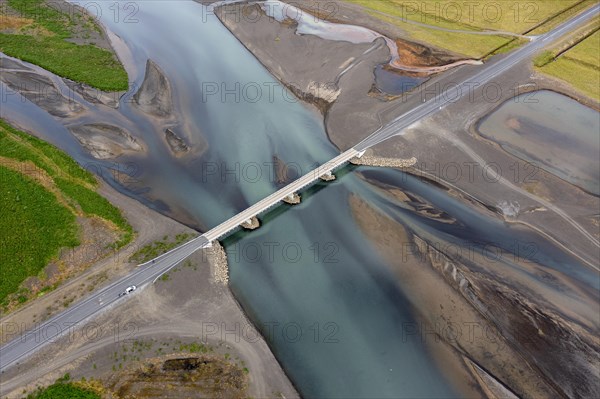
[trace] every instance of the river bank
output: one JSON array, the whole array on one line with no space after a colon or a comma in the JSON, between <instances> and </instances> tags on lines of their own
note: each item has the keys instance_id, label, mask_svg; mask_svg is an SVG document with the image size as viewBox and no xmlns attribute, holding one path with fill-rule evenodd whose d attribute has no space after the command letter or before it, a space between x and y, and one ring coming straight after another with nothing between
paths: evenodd
<instances>
[{"instance_id":1,"label":"river bank","mask_svg":"<svg viewBox=\"0 0 600 399\"><path fill-rule=\"evenodd\" d=\"M424 325L423 331L434 331L440 340L457 350L467 359L483 367L490 376L493 387L498 381L519 397L554 396L564 391L568 397L582 391L594 396L598 389L592 378L566 375L577 366L586 377L598 373L594 358L600 347L595 335L599 321L595 313L598 297L594 290L562 272L550 269L551 262L537 257L544 252L531 234L528 241L518 237L527 229L511 228L515 245L523 247L515 252L503 243L501 228L491 237L479 236L480 244L464 247L457 241L433 234L426 229L415 229L410 221L397 217L385 207L371 205L356 198L350 198L353 216L371 241L386 258L403 289L412 298ZM401 209L409 209L434 223L443 224L448 232L462 223L448 207L444 213L434 204L428 202L423 192L412 191L414 177L399 179L384 171L371 170L361 173L362 177L376 185L385 197L400 201ZM462 205L493 220L493 214L482 204ZM460 227L469 232L476 229L474 224ZM552 337L570 337L556 342ZM459 198L464 194L447 192ZM463 199L454 203L469 202L467 197ZM580 345L563 344L577 341ZM486 383L482 382L482 389L486 391Z\"/></svg>"},{"instance_id":2,"label":"river bank","mask_svg":"<svg viewBox=\"0 0 600 399\"><path fill-rule=\"evenodd\" d=\"M279 22L270 18L259 5L241 3L216 8L215 13L240 42L284 85L301 101L313 105L324 115L326 130L331 141L341 150L351 147L365 137L365 133L374 131L389 120L384 113L392 104L373 93L380 91L385 96L385 88L378 88L376 78L373 72L377 66L388 63L393 58L383 37L371 42L362 38L350 41L321 39L317 34L297 34L297 23L292 19L286 19ZM428 50L417 44L398 40L399 54L410 53L412 57L407 65L417 67L440 66L456 59L451 56ZM415 76L412 72L393 71L392 73L408 76ZM356 36L371 37L359 31ZM321 65L318 69L307 67L310 65Z\"/></svg>"},{"instance_id":3,"label":"river bank","mask_svg":"<svg viewBox=\"0 0 600 399\"><path fill-rule=\"evenodd\" d=\"M188 398L193 387L194 395L229 397L228 390L242 391L242 397L278 397L295 398L299 397L261 335L247 318L222 279L223 250L217 247L194 254L154 284L137 293L125 303L116 308L109 309L88 323L83 330L73 331L37 353L3 375L0 387L3 397L20 398L24 390L31 391L37 387L50 384L68 372L73 380L92 379L102 384L104 392L122 393L127 392L141 398L154 398L150 393L167 389L171 398ZM193 380L185 376L175 385L166 377L147 381L143 379L150 365L160 359L189 359L208 356L227 365L233 370L204 368L205 376ZM161 215L147 215L153 212L138 204L140 211L146 213L144 220L155 225L154 234L166 233L163 227L171 225L178 231L190 231L179 224ZM233 378L240 382L232 386L227 382ZM215 378L221 378L224 384L214 384ZM124 202L136 203L127 197ZM23 319L10 319L15 323Z\"/></svg>"},{"instance_id":4,"label":"river bank","mask_svg":"<svg viewBox=\"0 0 600 399\"><path fill-rule=\"evenodd\" d=\"M156 284L146 288L132 300L116 309L109 309L85 325L84 329L74 331L45 348L2 375L0 390L3 398L21 397L24 389L32 391L37 387L51 384L66 373L70 373L73 379L92 378L109 388L121 381L127 381L126 370L133 372L153 356L154 352L147 350L136 361L132 355L122 373L115 373L115 361L110 358L114 351L124 351L131 342L170 342L161 354L181 357L186 355L171 349L174 342L206 345L214 348L216 354L226 360L237 359L235 364L248 370L247 395L254 397L279 397L294 398L298 395L266 344L264 338L256 331L227 287L228 278L226 254L217 242L213 248L192 256ZM140 248L157 241L180 234L193 234L197 232L154 211L135 200L118 192L104 182L98 191L113 204L118 205L137 233L134 242L89 267L54 290L38 298L30 304L0 319L3 326L3 339L12 339L21 332L31 328L64 308L65 299L74 304L88 292L129 273L137 265L129 260ZM171 391L172 397L188 397L183 386L181 392ZM99 249L93 247L87 250L96 253ZM88 333L94 329L93 337Z\"/></svg>"},{"instance_id":5,"label":"river bank","mask_svg":"<svg viewBox=\"0 0 600 399\"><path fill-rule=\"evenodd\" d=\"M106 180L101 189L101 194L120 208L139 234L134 243L91 266L84 272L57 289L40 297L33 303L6 317L1 321L26 329L75 302L86 293L114 279L125 275L136 265L129 262L130 256L147 244L194 230L142 204L139 189L124 195L125 188L139 183L137 174L144 166L140 159L159 148L166 158L173 157L187 163L206 149L205 139L194 130L173 105L173 94L169 89L169 81L159 66L146 59L140 68L129 63L125 66L133 72L131 80L139 79L131 94L132 113L124 117L121 113L125 107L122 93L105 93L75 84L32 65L7 57L1 57L3 84L24 97L1 110L12 122L67 150L80 163ZM196 324L190 324L180 330L174 329L170 323L160 332L150 329L146 336L161 334L172 341L184 337L202 339L201 327L213 323L226 329L244 325L252 335L252 327L226 286L227 272L223 250L219 261L209 262L200 256L196 265L176 275L187 275L183 282L160 292L158 301L173 290L190 300L201 300L207 308L195 306L181 320L194 319ZM23 387L52 382L61 375L56 365L64 365L71 371L83 358L92 359L88 368L77 375L86 378L102 374L104 379L113 371L109 362L104 370L95 368L110 351L97 353L98 343L84 339L75 343L66 338L63 349L49 348L22 364L19 370L29 369L14 379L12 374L2 374L2 394L12 391L11 395L20 396ZM247 364L249 378L248 395L258 397L278 396L280 391L287 397L297 397L296 393L260 334L255 333L240 344L237 338L224 332L223 339L208 337L212 345L221 345L225 341L223 354L230 352ZM110 309L106 315L101 315L100 322L108 324L118 320L126 324L129 317ZM196 269L209 270L216 269L212 274L203 274L199 281ZM156 140L142 132L141 125L149 132L156 130ZM145 305L135 302L129 313ZM171 320L174 310L164 315L164 320ZM167 207L158 201L154 204L166 212ZM143 316L139 325L146 323L151 317ZM214 318L208 320L206 315L214 310ZM103 344L112 345L115 340L108 339ZM184 284L195 280L194 287ZM166 279L160 283L174 283ZM82 350L76 345L83 345L86 349ZM194 289L201 286L200 294ZM198 221L193 216L187 220ZM117 38L111 32L110 39Z\"/></svg>"},{"instance_id":6,"label":"river bank","mask_svg":"<svg viewBox=\"0 0 600 399\"><path fill-rule=\"evenodd\" d=\"M491 85L473 90L473 95L453 103L408 129L405 133L367 151L367 164L400 168L446 190L449 195L484 211L491 218L505 221L520 227L525 226L547 238L594 270L597 263L598 217L591 212L600 205L598 198L506 152L480 135L476 128L478 122L501 104L522 93L532 93L545 88L558 88L554 82L534 74L529 61L516 67L510 76L500 76L492 83L497 92L493 97L488 94ZM217 9L217 14L230 31L253 53L270 72L302 99L315 87L327 87L319 101L307 100L323 114L329 139L341 150L352 146L381 126L441 91L442 87L460 82L477 67L470 66L432 77L419 88L397 96L373 96L375 67L389 62L390 54L383 40L379 39L370 44L321 39L318 32L299 35L293 20L275 21L268 19L258 6L239 4L236 12ZM595 297L588 297L586 306L579 308L565 301L559 315L549 300L536 304L536 296L552 295L547 283L516 281L507 282L507 277L496 274L491 277L472 276L463 281L445 282L466 299L465 308L469 310L468 322L481 317L501 326L496 332L511 349L503 360L486 361L486 368L520 396L531 397L561 395L571 396L580 389L594 395L598 389L590 378L564 380L560 375L564 361L570 369L584 363L590 377L598 372L587 352L598 353L598 342L592 337L600 321L592 313L582 314L574 324L570 322L573 312L593 310ZM379 229L366 222L377 217L366 208L354 206L355 215L362 223L362 229L397 268L403 282L407 268L395 263L399 252L394 242L406 242L406 238L394 240L376 233ZM545 338L559 335L586 342L570 355L558 344ZM519 304L511 319L523 329L517 334L505 325L503 312ZM458 345L476 365L485 356L463 341ZM469 275L474 265L456 265L453 274ZM535 350L535 345L552 346L556 358ZM537 333L529 321L532 312L541 317L532 324L546 326ZM464 317L451 312L434 316L445 320ZM476 286L476 293L465 291L463 284ZM555 276L559 284L570 284L564 276ZM579 97L580 103L595 105L592 100ZM517 365L512 371L502 369L506 363ZM438 274L448 272L442 262L438 267ZM234 15L252 15L254 19L233 18ZM317 71L303 67L316 64L322 65ZM356 23L357 19L345 18L344 23ZM574 93L565 85L559 85L565 92ZM390 223L384 231L399 228ZM526 295L517 293L525 286ZM551 328L552 323L560 325L558 329ZM417 160L406 165L408 159Z\"/></svg>"},{"instance_id":7,"label":"river bank","mask_svg":"<svg viewBox=\"0 0 600 399\"><path fill-rule=\"evenodd\" d=\"M36 64L60 76L99 90L110 91L122 91L128 89L128 76L121 62L116 55L110 43L107 33L89 13L94 7L84 7L65 1L30 0L26 2L4 0L0 2L0 50L6 54Z\"/></svg>"},{"instance_id":8,"label":"river bank","mask_svg":"<svg viewBox=\"0 0 600 399\"><path fill-rule=\"evenodd\" d=\"M521 209L534 211L521 213L519 221L532 225L542 231L552 231L553 236L567 248L571 247L570 242L579 227L564 229L558 227L564 216L538 217L535 210L553 200L569 211L567 218L576 218L583 228L595 234L597 220L588 216L588 210L598 201L593 197L587 197L576 188L549 174L536 173L536 181L546 196L533 196L527 192L527 163L512 156L483 138L474 128L479 121L501 104L519 94L546 89L568 89L563 85L533 73L530 61L515 67L511 76L501 76L489 85L475 88L472 94L450 104L443 110L411 127L404 133L368 150L367 155L385 158L418 159L410 174L426 175L470 193L481 202L496 208L505 201L519 203ZM371 95L375 84L374 68L390 60L389 50L380 39L371 44L354 44L348 42L322 39L312 34L297 35L293 22L280 23L271 19L256 5L237 4L233 11L217 8L216 13L232 33L286 86L295 85L299 91L308 91L312 87L326 87L336 91L336 96L322 96L328 103L324 118L328 138L341 150L351 147L379 128L441 90L465 79L478 66L466 66L431 78L416 89L394 96ZM574 242L580 255L593 264L594 245L588 240ZM488 178L486 174L491 164L502 179ZM316 71L302 67L314 62L322 66ZM593 100L579 98L582 103L594 105ZM254 19L234 17L253 14ZM507 182L511 192L507 199L506 191Z\"/></svg>"}]
</instances>

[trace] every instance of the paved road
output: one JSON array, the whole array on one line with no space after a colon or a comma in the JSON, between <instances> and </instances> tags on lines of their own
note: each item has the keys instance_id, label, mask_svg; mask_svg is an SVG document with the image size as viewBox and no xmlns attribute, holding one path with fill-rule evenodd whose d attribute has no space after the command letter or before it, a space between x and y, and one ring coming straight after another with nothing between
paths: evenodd
<instances>
[{"instance_id":1,"label":"paved road","mask_svg":"<svg viewBox=\"0 0 600 399\"><path fill-rule=\"evenodd\" d=\"M320 166L291 183L285 187L262 200L218 226L205 233L203 236L210 242L219 239L246 221L275 205L291 194L296 193L309 185L327 173L343 165L353 158L359 155L359 152L354 149L350 149L330 161Z\"/></svg>"},{"instance_id":2,"label":"paved road","mask_svg":"<svg viewBox=\"0 0 600 399\"><path fill-rule=\"evenodd\" d=\"M134 272L104 288L66 310L23 336L12 341L0 349L0 372L17 363L47 343L52 342L62 335L72 330L75 326L105 310L139 291L146 284L155 280L182 261L195 252L203 248L209 247L211 242L220 238L237 228L240 224L274 206L291 194L295 193L314 182L327 173L331 172L360 154L356 150L350 149L335 158L311 171L285 187L281 189L200 236L147 263L138 266ZM127 287L135 284L139 289L124 297L118 297Z\"/></svg>"},{"instance_id":3,"label":"paved road","mask_svg":"<svg viewBox=\"0 0 600 399\"><path fill-rule=\"evenodd\" d=\"M389 124L378 130L354 147L357 151L363 151L396 135L401 134L402 130L437 111L444 106L472 93L474 88L483 86L491 82L493 78L503 73L534 54L575 28L593 18L600 10L600 3L544 34L539 36L534 40L509 54L502 59L485 65L477 69L477 73L465 80L460 84L454 85L425 102L419 105L397 118Z\"/></svg>"},{"instance_id":4,"label":"paved road","mask_svg":"<svg viewBox=\"0 0 600 399\"><path fill-rule=\"evenodd\" d=\"M14 365L46 344L52 342L78 324L95 316L100 312L128 298L117 296L132 284L141 288L146 284L153 281L196 251L209 246L212 241L226 234L245 221L276 204L288 195L307 186L324 174L342 165L368 148L400 133L405 128L434 112L458 96L466 96L469 82L484 84L504 72L577 26L585 22L598 13L600 5L595 6L532 42L508 55L500 61L479 68L477 73L461 85L455 87L418 106L401 116L388 125L374 133L356 146L304 176L201 236L190 241L148 263L138 266L134 272L104 288L52 318L37 328L17 338L0 348L0 373Z\"/></svg>"},{"instance_id":5,"label":"paved road","mask_svg":"<svg viewBox=\"0 0 600 399\"><path fill-rule=\"evenodd\" d=\"M158 257L153 261L140 265L130 274L104 288L72 306L24 335L8 343L0 349L0 368L2 372L46 344L55 340L63 334L72 330L75 325L91 318L100 312L122 301L126 300L127 296L123 297L118 297L128 286L135 285L140 287L154 280L199 249L211 245L204 237L200 236L188 242L173 250ZM128 295L135 295L136 291Z\"/></svg>"},{"instance_id":6,"label":"paved road","mask_svg":"<svg viewBox=\"0 0 600 399\"><path fill-rule=\"evenodd\" d=\"M400 116L393 121L371 135L354 147L358 151L363 151L380 143L394 136L402 134L403 130L408 127L443 108L447 104L455 102L464 97L472 94L474 89L492 82L493 78L509 70L516 65L530 57L577 27L585 23L600 13L600 3L596 5L543 35L539 36L533 41L507 55L502 59L485 65L477 69L477 73L466 79L462 83L452 86ZM600 246L600 241L582 227L565 212L551 203L529 193L511 184L512 189L516 190L540 203L550 210L556 213L596 246ZM508 184L504 178L501 182Z\"/></svg>"}]
</instances>

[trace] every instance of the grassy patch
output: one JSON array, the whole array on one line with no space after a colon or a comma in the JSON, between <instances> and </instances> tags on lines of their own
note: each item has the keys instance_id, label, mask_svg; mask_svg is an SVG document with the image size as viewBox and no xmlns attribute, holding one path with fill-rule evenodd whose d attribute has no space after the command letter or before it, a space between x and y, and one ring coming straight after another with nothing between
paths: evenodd
<instances>
[{"instance_id":1,"label":"grassy patch","mask_svg":"<svg viewBox=\"0 0 600 399\"><path fill-rule=\"evenodd\" d=\"M548 50L546 50L534 57L533 62L536 67L542 67L553 61L555 57L554 53Z\"/></svg>"},{"instance_id":2,"label":"grassy patch","mask_svg":"<svg viewBox=\"0 0 600 399\"><path fill-rule=\"evenodd\" d=\"M431 30L423 27L405 24L406 29L409 33L411 37L419 41L472 58L478 59L483 57L493 50L507 44L512 39L500 36L484 35L475 35L463 33L457 33ZM468 46L464 45L468 42Z\"/></svg>"},{"instance_id":3,"label":"grassy patch","mask_svg":"<svg viewBox=\"0 0 600 399\"><path fill-rule=\"evenodd\" d=\"M68 155L54 146L31 135L16 129L0 118L0 156L13 159L20 161L31 161L37 166L44 170L51 176L59 176L79 181L92 187L96 187L97 183L96 179L93 174L83 168L73 159Z\"/></svg>"},{"instance_id":4,"label":"grassy patch","mask_svg":"<svg viewBox=\"0 0 600 399\"><path fill-rule=\"evenodd\" d=\"M14 16L4 15L0 19L0 30L20 30L32 25L35 22L31 19Z\"/></svg>"},{"instance_id":5,"label":"grassy patch","mask_svg":"<svg viewBox=\"0 0 600 399\"><path fill-rule=\"evenodd\" d=\"M544 73L560 79L570 84L577 90L596 101L600 101L600 31L597 31L556 58L555 52L547 50L535 57L534 64L538 70Z\"/></svg>"},{"instance_id":6,"label":"grassy patch","mask_svg":"<svg viewBox=\"0 0 600 399\"><path fill-rule=\"evenodd\" d=\"M88 215L95 215L112 222L124 232L120 240L115 245L118 249L130 242L133 236L133 229L122 215L120 211L107 200L94 191L71 180L56 178L55 182L58 188L65 194L72 199L77 202L83 212Z\"/></svg>"},{"instance_id":7,"label":"grassy patch","mask_svg":"<svg viewBox=\"0 0 600 399\"><path fill-rule=\"evenodd\" d=\"M121 235L115 246L120 247L130 242L133 236L133 229L123 217L119 210L96 192L98 182L93 175L79 166L75 161L62 151L51 145L16 129L0 119L0 156L9 162L0 168L0 202L1 207L0 230L2 234L0 257L1 272L0 287L0 303L5 306L9 295L17 292L20 285L27 277L37 275L50 261L58 256L60 248L78 246L78 227L75 219L77 215L96 216L111 222L121 231ZM35 166L22 169L29 162ZM14 299L21 302L20 296Z\"/></svg>"},{"instance_id":8,"label":"grassy patch","mask_svg":"<svg viewBox=\"0 0 600 399\"><path fill-rule=\"evenodd\" d=\"M41 29L33 29L29 27L27 31L18 30L8 33L0 33L0 50L6 54L40 66L60 76L106 91L128 90L128 79L127 74L122 65L110 51L90 44L80 45L68 41L73 35L75 14L63 13L49 6L42 0L8 0L8 5L26 19L33 21L33 25ZM39 34L40 30L49 33ZM95 24L92 29L99 29Z\"/></svg>"},{"instance_id":9,"label":"grassy patch","mask_svg":"<svg viewBox=\"0 0 600 399\"><path fill-rule=\"evenodd\" d=\"M0 255L1 274L0 283L0 301L5 300L8 295L18 290L21 283L29 276L36 275L47 265L49 261L57 256L61 248L79 246L78 230L74 214L59 203L54 195L28 177L10 169L0 166L0 230L2 234L2 239Z\"/></svg>"},{"instance_id":10,"label":"grassy patch","mask_svg":"<svg viewBox=\"0 0 600 399\"><path fill-rule=\"evenodd\" d=\"M189 344L181 344L179 348L180 353L181 352L198 353L202 353L204 354L209 352L210 350L211 349L202 343L193 342ZM226 360L228 359L226 356Z\"/></svg>"},{"instance_id":11,"label":"grassy patch","mask_svg":"<svg viewBox=\"0 0 600 399\"><path fill-rule=\"evenodd\" d=\"M403 18L416 22L448 29L463 30L493 30L520 33L524 32L552 17L564 10L578 3L580 0L534 0L523 2L484 0L476 2L449 0L424 0L417 2L413 2L402 0L346 0L377 11Z\"/></svg>"},{"instance_id":12,"label":"grassy patch","mask_svg":"<svg viewBox=\"0 0 600 399\"><path fill-rule=\"evenodd\" d=\"M598 67L600 64L600 30L596 30L596 31L563 54L562 58L568 58L583 63ZM596 22L596 26L598 26L598 22Z\"/></svg>"},{"instance_id":13,"label":"grassy patch","mask_svg":"<svg viewBox=\"0 0 600 399\"><path fill-rule=\"evenodd\" d=\"M8 0L8 4L13 10L17 12L23 17L31 19L41 26L52 32L62 38L70 38L71 30L74 25L73 21L69 15L63 13L52 7L47 6L43 0Z\"/></svg>"},{"instance_id":14,"label":"grassy patch","mask_svg":"<svg viewBox=\"0 0 600 399\"><path fill-rule=\"evenodd\" d=\"M560 12L549 18L537 27L529 32L527 33L534 35L539 35L547 32L553 29L563 22L573 17L579 13L595 4L598 0L584 0L576 3L570 7L565 8L564 12Z\"/></svg>"},{"instance_id":15,"label":"grassy patch","mask_svg":"<svg viewBox=\"0 0 600 399\"><path fill-rule=\"evenodd\" d=\"M395 25L399 27L408 34L409 38L414 40L432 45L439 48L447 50L470 57L477 58L483 57L493 50L509 42L512 39L496 35L477 35L465 33L448 32L434 29L405 22L395 15L385 15L375 12L367 7L367 12L377 18ZM473 29L462 29L465 30L475 30ZM464 45L469 42L469 46ZM367 5L371 2L365 2ZM355 2L355 0L350 1Z\"/></svg>"},{"instance_id":16,"label":"grassy patch","mask_svg":"<svg viewBox=\"0 0 600 399\"><path fill-rule=\"evenodd\" d=\"M165 253L174 248L194 237L192 234L183 233L177 235L173 241L169 240L166 236L163 239L147 245L143 247L132 255L129 260L130 262L143 263L150 261L160 255ZM166 279L168 279L167 275Z\"/></svg>"},{"instance_id":17,"label":"grassy patch","mask_svg":"<svg viewBox=\"0 0 600 399\"><path fill-rule=\"evenodd\" d=\"M28 395L26 399L101 399L101 396L97 393L89 389L78 386L73 383L69 383L57 382L57 383Z\"/></svg>"},{"instance_id":18,"label":"grassy patch","mask_svg":"<svg viewBox=\"0 0 600 399\"><path fill-rule=\"evenodd\" d=\"M119 91L128 89L128 79L125 70L109 51L92 45L77 45L56 37L36 37L25 35L18 35L0 34L0 51L8 55L39 66L58 75L90 86L105 91Z\"/></svg>"},{"instance_id":19,"label":"grassy patch","mask_svg":"<svg viewBox=\"0 0 600 399\"><path fill-rule=\"evenodd\" d=\"M527 43L527 39L518 38L516 38L512 40L503 45L502 47L498 48L486 56L488 56L489 57L495 55L507 53L517 48L526 43Z\"/></svg>"},{"instance_id":20,"label":"grassy patch","mask_svg":"<svg viewBox=\"0 0 600 399\"><path fill-rule=\"evenodd\" d=\"M600 101L600 70L588 66L568 58L560 58L548 64L540 69L543 73L556 77L570 84L575 88L596 101Z\"/></svg>"},{"instance_id":21,"label":"grassy patch","mask_svg":"<svg viewBox=\"0 0 600 399\"><path fill-rule=\"evenodd\" d=\"M521 34L543 23L554 16L578 3L579 0L534 0L526 2L506 2L491 0L475 2L448 0L425 0L417 2L409 2L401 0L345 0L364 7L373 16L398 26L408 33L411 38L444 49L471 57L480 58L512 40L509 36L497 35L481 35L446 31L433 28L439 28L457 31L478 31L489 30ZM416 25L424 24L429 26Z\"/></svg>"}]
</instances>

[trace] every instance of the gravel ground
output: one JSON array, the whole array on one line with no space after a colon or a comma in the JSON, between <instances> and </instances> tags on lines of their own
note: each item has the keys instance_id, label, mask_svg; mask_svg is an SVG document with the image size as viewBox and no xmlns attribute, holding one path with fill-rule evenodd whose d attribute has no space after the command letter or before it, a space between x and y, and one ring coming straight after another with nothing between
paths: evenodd
<instances>
[{"instance_id":1,"label":"gravel ground","mask_svg":"<svg viewBox=\"0 0 600 399\"><path fill-rule=\"evenodd\" d=\"M23 389L32 389L38 384L48 384L68 372L75 379L92 377L105 381L115 377L111 355L123 345L136 341L166 341L176 339L185 342L202 342L213 347L217 354L228 353L232 359L238 358L249 371L249 396L260 398L280 397L295 398L299 396L274 357L265 341L249 321L229 290L220 279L218 268L222 260L221 252L218 248L194 254L185 262L170 272L166 279L137 291L126 303L108 311L88 324L82 331L103 331L100 335L79 333L63 338L32 357L17 370L11 370L3 376L0 388L3 397L19 397ZM131 361L126 366L136 367L142 363ZM142 353L141 357L154 357L153 353ZM172 397L178 397L176 388Z\"/></svg>"}]
</instances>

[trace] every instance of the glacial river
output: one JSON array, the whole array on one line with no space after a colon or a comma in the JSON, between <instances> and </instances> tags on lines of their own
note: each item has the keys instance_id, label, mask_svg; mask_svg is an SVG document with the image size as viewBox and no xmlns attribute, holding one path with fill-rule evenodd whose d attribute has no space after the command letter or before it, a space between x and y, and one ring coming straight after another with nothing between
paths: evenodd
<instances>
[{"instance_id":1,"label":"glacial river","mask_svg":"<svg viewBox=\"0 0 600 399\"><path fill-rule=\"evenodd\" d=\"M253 233L239 232L225 241L230 261L231 288L249 316L263 332L280 363L304 397L385 397L436 398L461 396L448 371L453 367L431 353L418 334L407 334L407 327L417 323L413 304L415 300L403 293L385 261L381 258L355 222L348 202L352 193L412 231L467 246L491 242L506 251L520 251L514 240L537 245L534 261L561 272L588 287L597 288L596 275L539 236L510 226L464 205L431 184L397 171L346 167L335 183L319 183L303 193L303 204L293 207L282 205L263 217L263 227ZM177 121L172 124L192 147L192 156L174 158L163 140L164 125L150 119L130 105L133 89L124 96L118 111L85 103L91 113L64 122L51 117L30 103L9 95L2 107L2 116L62 147L84 165L100 173L113 187L168 215L203 231L214 226L281 187L271 173L274 155L291 165L292 177L332 158L337 152L326 138L321 116L298 103L206 8L190 1L149 1L134 3L140 8L116 12L103 2L99 18L119 39L118 53L126 62L133 88L142 85L147 58L154 60L162 69L172 85ZM125 127L146 144L149 155L128 155L112 161L97 161L85 153L63 124L91 122L106 122ZM450 224L425 217L406 208L365 181L365 177L399 187L422 198L456 221Z\"/></svg>"}]
</instances>

